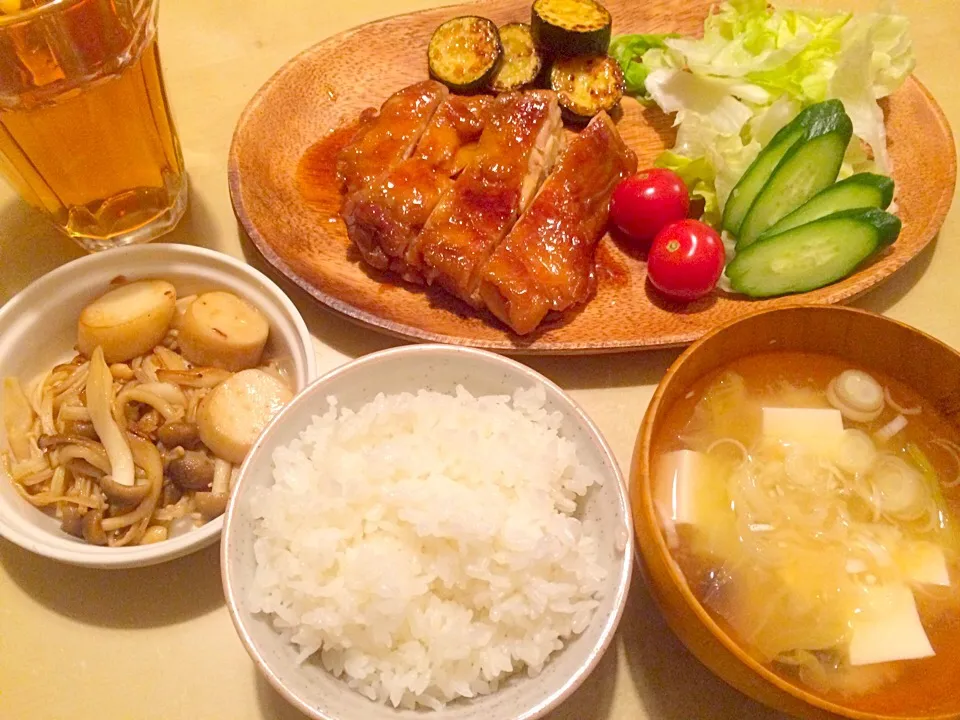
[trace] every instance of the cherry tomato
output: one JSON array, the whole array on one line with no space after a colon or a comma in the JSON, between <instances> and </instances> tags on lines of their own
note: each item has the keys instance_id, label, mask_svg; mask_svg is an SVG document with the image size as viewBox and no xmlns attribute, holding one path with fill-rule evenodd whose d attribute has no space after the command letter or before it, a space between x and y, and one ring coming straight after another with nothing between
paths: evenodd
<instances>
[{"instance_id":1,"label":"cherry tomato","mask_svg":"<svg viewBox=\"0 0 960 720\"><path fill-rule=\"evenodd\" d=\"M697 299L710 293L716 285L723 271L725 262L725 251L720 237L713 228L697 220L687 219L670 224L658 233L649 250L647 262L648 277L651 283L664 294L674 299L686 301Z\"/></svg>"},{"instance_id":2,"label":"cherry tomato","mask_svg":"<svg viewBox=\"0 0 960 720\"><path fill-rule=\"evenodd\" d=\"M641 172L624 180L616 187L611 200L611 219L615 226L630 238L639 243L648 244L666 225L687 217L690 201L687 189L680 177L670 170L653 168Z\"/></svg>"}]
</instances>

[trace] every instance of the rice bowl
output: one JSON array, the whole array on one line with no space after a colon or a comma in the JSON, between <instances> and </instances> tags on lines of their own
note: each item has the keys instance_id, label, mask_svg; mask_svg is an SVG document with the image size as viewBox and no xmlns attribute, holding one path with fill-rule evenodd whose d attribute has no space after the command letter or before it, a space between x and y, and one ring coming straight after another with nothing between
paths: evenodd
<instances>
[{"instance_id":1,"label":"rice bowl","mask_svg":"<svg viewBox=\"0 0 960 720\"><path fill-rule=\"evenodd\" d=\"M546 413L544 388L518 389L511 396L473 397L460 385L452 395L424 391L377 397L355 412L338 409L336 397L328 397L329 409L289 444L274 449L274 486L260 489L249 499L255 516L257 570L250 605L272 615L273 624L308 658L317 654L324 667L370 699L408 708L424 705L436 709L455 698L487 694L520 665L535 676L565 639L586 629L608 572L597 562L596 542L573 516L577 502L600 478L577 461L575 444L558 436L559 413Z\"/></svg>"},{"instance_id":2,"label":"rice bowl","mask_svg":"<svg viewBox=\"0 0 960 720\"><path fill-rule=\"evenodd\" d=\"M419 708L434 708L437 718L536 718L570 694L594 667L613 636L626 596L631 568L632 540L621 475L601 438L585 416L556 386L522 365L483 351L416 345L367 356L318 380L270 425L244 466L227 516L222 569L230 614L246 647L273 686L312 718L417 717Z\"/></svg>"}]
</instances>

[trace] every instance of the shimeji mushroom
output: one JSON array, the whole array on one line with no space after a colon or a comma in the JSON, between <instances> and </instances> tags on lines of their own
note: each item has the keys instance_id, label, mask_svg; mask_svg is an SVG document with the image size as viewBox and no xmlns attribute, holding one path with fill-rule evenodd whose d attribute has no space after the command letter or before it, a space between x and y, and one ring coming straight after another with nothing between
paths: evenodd
<instances>
[{"instance_id":1,"label":"shimeji mushroom","mask_svg":"<svg viewBox=\"0 0 960 720\"><path fill-rule=\"evenodd\" d=\"M81 533L83 538L87 543L95 545L106 545L108 542L108 538L102 524L103 520L103 512L99 509L90 509L83 517L81 523Z\"/></svg>"},{"instance_id":2,"label":"shimeji mushroom","mask_svg":"<svg viewBox=\"0 0 960 720\"><path fill-rule=\"evenodd\" d=\"M170 462L167 468L167 475L181 488L185 490L208 490L214 482L215 470L215 463L209 456L200 451L186 451L182 457L176 458Z\"/></svg>"},{"instance_id":3,"label":"shimeji mushroom","mask_svg":"<svg viewBox=\"0 0 960 720\"><path fill-rule=\"evenodd\" d=\"M100 478L99 483L100 488L113 504L117 506L128 506L135 505L144 500L151 490L151 486L149 482L144 482L130 486L126 486L115 482L108 474Z\"/></svg>"},{"instance_id":4,"label":"shimeji mushroom","mask_svg":"<svg viewBox=\"0 0 960 720\"><path fill-rule=\"evenodd\" d=\"M83 538L83 523L84 513L75 505L71 503L65 503L61 513L61 529L65 532L73 536Z\"/></svg>"},{"instance_id":5,"label":"shimeji mushroom","mask_svg":"<svg viewBox=\"0 0 960 720\"><path fill-rule=\"evenodd\" d=\"M119 546L138 541L142 537L162 491L163 479L163 463L159 452L153 443L131 434L127 436L132 456L137 466L143 469L149 489L148 493L133 510L122 515L110 517L102 520L101 525L104 532L109 533L125 530L122 534L110 538L110 546Z\"/></svg>"},{"instance_id":6,"label":"shimeji mushroom","mask_svg":"<svg viewBox=\"0 0 960 720\"><path fill-rule=\"evenodd\" d=\"M195 424L181 421L165 422L156 431L157 439L167 448L181 447L188 450L194 450L200 447L199 430Z\"/></svg>"},{"instance_id":7,"label":"shimeji mushroom","mask_svg":"<svg viewBox=\"0 0 960 720\"><path fill-rule=\"evenodd\" d=\"M194 497L197 509L206 521L223 514L225 510L229 496L232 467L230 463L218 457L215 462L214 477L210 492L197 492Z\"/></svg>"}]
</instances>

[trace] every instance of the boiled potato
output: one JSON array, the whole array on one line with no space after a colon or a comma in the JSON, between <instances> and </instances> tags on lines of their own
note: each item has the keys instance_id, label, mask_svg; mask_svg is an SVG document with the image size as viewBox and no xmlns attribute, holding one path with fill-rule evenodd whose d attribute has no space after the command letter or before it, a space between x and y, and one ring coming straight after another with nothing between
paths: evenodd
<instances>
[{"instance_id":1,"label":"boiled potato","mask_svg":"<svg viewBox=\"0 0 960 720\"><path fill-rule=\"evenodd\" d=\"M201 403L197 413L197 423L201 441L218 457L236 464L242 461L252 445L267 424L292 397L292 392L278 379L262 370L251 369L239 372L215 387Z\"/></svg>"},{"instance_id":2,"label":"boiled potato","mask_svg":"<svg viewBox=\"0 0 960 720\"><path fill-rule=\"evenodd\" d=\"M186 358L197 365L213 366L233 371L255 367L259 364L269 333L268 322L259 310L232 293L220 291L201 294L187 308L179 324L179 340L181 351Z\"/></svg>"},{"instance_id":3,"label":"boiled potato","mask_svg":"<svg viewBox=\"0 0 960 720\"><path fill-rule=\"evenodd\" d=\"M143 280L130 283L111 290L84 308L79 317L77 338L79 351L89 358L97 346L102 347L107 364L125 362L149 352L162 341L167 332L174 313L177 296L174 286L168 282L160 280Z\"/></svg>"}]
</instances>

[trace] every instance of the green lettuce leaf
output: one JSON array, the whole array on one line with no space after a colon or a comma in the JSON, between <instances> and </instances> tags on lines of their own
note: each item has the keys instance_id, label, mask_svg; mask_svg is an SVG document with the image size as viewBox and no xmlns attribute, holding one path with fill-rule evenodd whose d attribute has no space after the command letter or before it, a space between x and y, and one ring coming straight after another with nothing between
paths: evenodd
<instances>
[{"instance_id":1,"label":"green lettuce leaf","mask_svg":"<svg viewBox=\"0 0 960 720\"><path fill-rule=\"evenodd\" d=\"M863 25L868 25L872 47L871 70L875 98L886 97L894 92L912 72L915 66L915 59L913 55L908 20L902 16L875 13L855 18L851 32Z\"/></svg>"},{"instance_id":2,"label":"green lettuce leaf","mask_svg":"<svg viewBox=\"0 0 960 720\"><path fill-rule=\"evenodd\" d=\"M891 172L881 109L876 100L895 91L912 71L914 63L907 19L885 11L859 14L780 9L762 0L729 0L718 5L705 20L703 37L620 36L611 48L611 53L631 75L628 93L654 100L666 113L676 113L677 143L657 164L677 170L694 193L716 205L719 214L733 185L769 138L804 107L831 98L840 98L853 122L854 132L841 175L864 171Z\"/></svg>"},{"instance_id":3,"label":"green lettuce leaf","mask_svg":"<svg viewBox=\"0 0 960 720\"><path fill-rule=\"evenodd\" d=\"M664 68L652 71L647 78L647 89L651 97L665 113L678 113L677 122L681 124L689 117L709 120L708 128L725 135L737 135L753 114L751 108L734 95L734 84L723 79L698 75L681 70Z\"/></svg>"},{"instance_id":4,"label":"green lettuce leaf","mask_svg":"<svg viewBox=\"0 0 960 720\"><path fill-rule=\"evenodd\" d=\"M609 47L608 54L620 64L624 74L627 93L641 98L646 97L645 81L650 70L641 60L644 54L651 49L660 49L665 47L664 41L669 38L677 38L681 36L674 34L632 34L615 37Z\"/></svg>"},{"instance_id":5,"label":"green lettuce leaf","mask_svg":"<svg viewBox=\"0 0 960 720\"><path fill-rule=\"evenodd\" d=\"M872 28L868 25L859 25L846 34L845 49L829 82L829 95L841 100L852 122L855 136L871 147L878 169L883 173L890 174L890 165L886 142L886 134L883 114L874 92L872 54Z\"/></svg>"}]
</instances>

